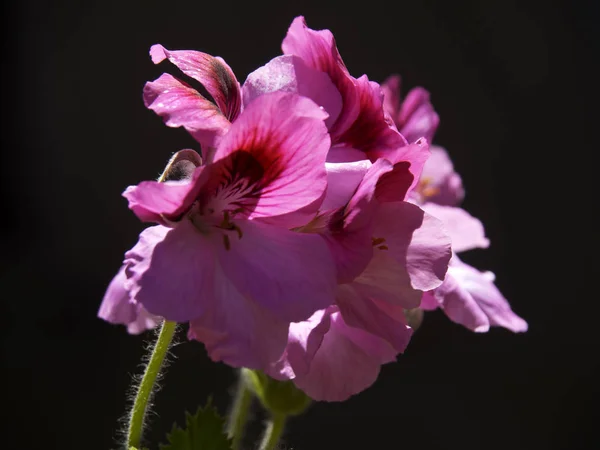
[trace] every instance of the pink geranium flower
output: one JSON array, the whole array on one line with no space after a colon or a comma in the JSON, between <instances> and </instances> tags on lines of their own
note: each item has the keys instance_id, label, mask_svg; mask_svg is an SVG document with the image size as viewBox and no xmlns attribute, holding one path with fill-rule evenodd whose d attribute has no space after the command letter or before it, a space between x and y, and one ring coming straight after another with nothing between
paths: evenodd
<instances>
[{"instance_id":1,"label":"pink geranium flower","mask_svg":"<svg viewBox=\"0 0 600 450\"><path fill-rule=\"evenodd\" d=\"M143 231L137 245L126 254L125 269L129 294L149 312L171 320L190 323L190 336L204 342L211 358L236 366L263 368L280 357L286 345L289 322L305 320L315 311L333 303L335 286L335 267L326 243L319 235L293 232L289 229L306 222L306 218L314 215L325 193L327 178L324 161L331 142L324 123L327 115L309 99L286 93L273 93L256 100L239 116L219 142L213 163L196 168L190 180L182 182L144 182L125 191L130 207L141 220L160 224Z\"/></svg>"}]
</instances>

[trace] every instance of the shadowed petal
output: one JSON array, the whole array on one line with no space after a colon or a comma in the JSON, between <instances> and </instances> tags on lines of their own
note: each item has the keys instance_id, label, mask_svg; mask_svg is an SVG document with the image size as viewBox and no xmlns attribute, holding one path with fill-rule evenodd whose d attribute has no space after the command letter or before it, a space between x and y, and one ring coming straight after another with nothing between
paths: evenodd
<instances>
[{"instance_id":1,"label":"shadowed petal","mask_svg":"<svg viewBox=\"0 0 600 450\"><path fill-rule=\"evenodd\" d=\"M417 87L408 92L407 96L402 102L398 114L395 118L399 130L408 142L412 143L423 137L431 142L439 124L439 117L435 111L430 101L430 93L423 88Z\"/></svg>"}]
</instances>

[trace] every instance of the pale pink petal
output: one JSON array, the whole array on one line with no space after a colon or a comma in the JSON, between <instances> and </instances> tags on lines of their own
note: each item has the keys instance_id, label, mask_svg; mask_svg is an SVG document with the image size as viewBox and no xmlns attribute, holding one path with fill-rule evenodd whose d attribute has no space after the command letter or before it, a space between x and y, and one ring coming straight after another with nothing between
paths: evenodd
<instances>
[{"instance_id":1,"label":"pale pink petal","mask_svg":"<svg viewBox=\"0 0 600 450\"><path fill-rule=\"evenodd\" d=\"M178 220L183 213L193 204L204 181L203 173L204 167L198 167L193 174L191 180L158 182L160 181L146 181L134 186L130 186L121 194L129 201L129 207L143 222L154 222L162 224L167 224L166 220Z\"/></svg>"},{"instance_id":2,"label":"pale pink petal","mask_svg":"<svg viewBox=\"0 0 600 450\"><path fill-rule=\"evenodd\" d=\"M402 102L397 118L397 125L399 130L408 142L412 143L423 137L431 142L439 124L439 117L435 111L430 101L430 94L423 88L418 87L411 90Z\"/></svg>"},{"instance_id":3,"label":"pale pink petal","mask_svg":"<svg viewBox=\"0 0 600 450\"><path fill-rule=\"evenodd\" d=\"M399 75L391 75L380 85L384 96L383 105L384 111L388 114L395 120L400 108L400 91L401 79Z\"/></svg>"},{"instance_id":4,"label":"pale pink petal","mask_svg":"<svg viewBox=\"0 0 600 450\"><path fill-rule=\"evenodd\" d=\"M327 175L327 188L326 195L320 207L321 211L325 211L345 206L351 199L372 163L366 160L351 162L340 162L332 163L328 162L325 164Z\"/></svg>"},{"instance_id":5,"label":"pale pink petal","mask_svg":"<svg viewBox=\"0 0 600 450\"><path fill-rule=\"evenodd\" d=\"M280 91L296 93L309 98L324 109L329 115L325 123L329 128L337 120L342 108L342 99L339 92L327 74L308 66L301 58L294 55L284 55L273 59L264 66L251 73L246 80L242 88L244 104L246 106L255 98L267 93Z\"/></svg>"},{"instance_id":6,"label":"pale pink petal","mask_svg":"<svg viewBox=\"0 0 600 450\"><path fill-rule=\"evenodd\" d=\"M130 334L139 334L149 329L155 328L162 320L160 317L150 314L139 304L134 301L130 296L128 291L125 287L126 279L125 266L122 266L117 274L110 283L105 295L97 316L111 323L126 325Z\"/></svg>"},{"instance_id":7,"label":"pale pink petal","mask_svg":"<svg viewBox=\"0 0 600 450\"><path fill-rule=\"evenodd\" d=\"M311 361L321 345L322 341L330 326L330 315L325 309L315 312L308 320L290 324L289 328L288 343L286 349L282 358L269 369L268 374L274 378L281 380L292 379L298 376L305 374L309 371Z\"/></svg>"},{"instance_id":8,"label":"pale pink petal","mask_svg":"<svg viewBox=\"0 0 600 450\"><path fill-rule=\"evenodd\" d=\"M360 107L358 93L356 89L354 80L349 74L337 49L334 37L329 30L313 30L307 27L304 17L300 16L294 19L282 44L283 53L287 55L295 55L301 58L309 67L328 74L341 95L343 107L339 117L330 129L334 141L352 124L358 115Z\"/></svg>"},{"instance_id":9,"label":"pale pink petal","mask_svg":"<svg viewBox=\"0 0 600 450\"><path fill-rule=\"evenodd\" d=\"M455 171L452 162L444 148L436 146L430 146L431 155L425 164L421 175L419 192L421 195L421 202L430 202L443 205L454 206L460 203L464 197L464 190L461 178Z\"/></svg>"},{"instance_id":10,"label":"pale pink petal","mask_svg":"<svg viewBox=\"0 0 600 450\"><path fill-rule=\"evenodd\" d=\"M375 220L374 237L385 239L384 245L388 247L391 256L401 264L405 266L411 280L412 288L424 291L430 290L440 285L446 273L451 254L450 237L444 232L442 222L426 213L417 206L407 202L392 202L382 204L377 213Z\"/></svg>"},{"instance_id":11,"label":"pale pink petal","mask_svg":"<svg viewBox=\"0 0 600 450\"><path fill-rule=\"evenodd\" d=\"M281 358L286 346L289 323L280 319L240 290L231 282L225 269L216 264L214 274L215 289L213 296L201 298L205 305L203 314L190 322L189 338L203 342L209 356L213 361L221 361L233 367L244 367L266 371Z\"/></svg>"},{"instance_id":12,"label":"pale pink petal","mask_svg":"<svg viewBox=\"0 0 600 450\"><path fill-rule=\"evenodd\" d=\"M362 330L347 326L338 312L333 312L331 316L331 325L311 363L309 373L297 376L293 382L308 395L315 400L326 401L343 401L356 394L366 389L376 381L382 364L395 361L396 353L392 347L385 341Z\"/></svg>"},{"instance_id":13,"label":"pale pink petal","mask_svg":"<svg viewBox=\"0 0 600 450\"><path fill-rule=\"evenodd\" d=\"M372 155L378 158L386 158L394 165L394 169L392 173L386 175L381 182L382 186L378 187L378 199L383 202L396 201L404 201L414 188L418 186L423 168L430 155L429 146L428 142L424 139L420 139L415 143L403 146L392 151L381 153L375 151Z\"/></svg>"},{"instance_id":14,"label":"pale pink petal","mask_svg":"<svg viewBox=\"0 0 600 450\"><path fill-rule=\"evenodd\" d=\"M225 272L238 291L270 311L275 315L289 322L297 322L307 319L317 310L322 309L334 303L336 282L335 267L325 241L320 235L294 232L255 221L239 221L241 237L233 233L231 237L229 250L220 249L218 256L219 261Z\"/></svg>"},{"instance_id":15,"label":"pale pink petal","mask_svg":"<svg viewBox=\"0 0 600 450\"><path fill-rule=\"evenodd\" d=\"M429 214L441 220L447 233L450 237L452 242L452 250L455 252L461 252L477 248L485 248L489 247L489 241L485 236L483 225L480 221L461 208L449 206L444 206L433 203L425 203L420 207Z\"/></svg>"},{"instance_id":16,"label":"pale pink petal","mask_svg":"<svg viewBox=\"0 0 600 450\"><path fill-rule=\"evenodd\" d=\"M522 332L527 331L528 327L527 322L513 312L508 302L494 284L494 275L490 272L481 272L459 260L455 255L447 272L456 280L458 285L472 297L482 312L486 315L489 320L490 325L503 327L515 332Z\"/></svg>"},{"instance_id":17,"label":"pale pink petal","mask_svg":"<svg viewBox=\"0 0 600 450\"><path fill-rule=\"evenodd\" d=\"M200 233L189 220L183 220L173 229L159 225L145 229L141 234L138 242L125 256L126 270L129 286L126 285L132 296L151 313L172 321L183 322L193 319L203 314L214 299L217 245L207 236Z\"/></svg>"},{"instance_id":18,"label":"pale pink petal","mask_svg":"<svg viewBox=\"0 0 600 450\"><path fill-rule=\"evenodd\" d=\"M205 98L190 86L165 73L153 82L148 82L144 87L144 102L146 106L164 119L166 125L170 127L184 127L202 146L213 147L217 145L222 136L226 134L231 124L227 118L223 115L217 106Z\"/></svg>"},{"instance_id":19,"label":"pale pink petal","mask_svg":"<svg viewBox=\"0 0 600 450\"><path fill-rule=\"evenodd\" d=\"M223 114L229 121L233 121L239 113L242 104L240 86L232 70L222 58L213 56L197 51L186 50L170 51L159 44L151 46L150 54L154 63L158 64L166 58L185 74L201 83L213 98Z\"/></svg>"},{"instance_id":20,"label":"pale pink petal","mask_svg":"<svg viewBox=\"0 0 600 450\"><path fill-rule=\"evenodd\" d=\"M339 285L336 298L336 302L345 321L348 325L355 328L359 328L383 339L390 344L394 348L396 352L403 352L406 348L410 340L413 331L404 323L396 320L387 314L363 292L356 289L355 283Z\"/></svg>"},{"instance_id":21,"label":"pale pink petal","mask_svg":"<svg viewBox=\"0 0 600 450\"><path fill-rule=\"evenodd\" d=\"M327 183L325 164L326 156L330 146L330 140L324 122L326 115L312 100L295 94L276 92L257 97L244 111L235 122L217 150L213 166L223 175L228 175L223 182L216 180L220 184L244 179L245 189L240 202L249 201L252 207L247 218L256 218L286 215L286 226L293 227L304 223L292 223L294 217L293 213L323 197ZM299 219L306 220L306 210Z\"/></svg>"}]
</instances>

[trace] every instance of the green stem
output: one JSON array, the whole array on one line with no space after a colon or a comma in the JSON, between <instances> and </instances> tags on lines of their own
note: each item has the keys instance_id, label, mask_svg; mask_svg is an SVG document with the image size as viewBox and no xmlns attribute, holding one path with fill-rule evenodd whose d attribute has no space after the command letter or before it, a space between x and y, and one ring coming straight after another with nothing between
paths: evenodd
<instances>
[{"instance_id":1,"label":"green stem","mask_svg":"<svg viewBox=\"0 0 600 450\"><path fill-rule=\"evenodd\" d=\"M151 355L140 384L138 388L132 410L130 414L127 441L128 447L140 448L141 437L143 430L144 420L147 410L149 401L158 375L160 371L177 326L176 322L164 321L157 340L152 351Z\"/></svg>"},{"instance_id":2,"label":"green stem","mask_svg":"<svg viewBox=\"0 0 600 450\"><path fill-rule=\"evenodd\" d=\"M279 413L273 413L271 420L267 423L267 427L260 446L260 450L275 450L280 439L282 435L286 419L286 415Z\"/></svg>"},{"instance_id":3,"label":"green stem","mask_svg":"<svg viewBox=\"0 0 600 450\"><path fill-rule=\"evenodd\" d=\"M236 393L230 414L227 429L228 436L232 439L232 450L239 450L244 434L245 425L248 419L249 410L252 402L252 393L248 386L248 382L244 373L240 371Z\"/></svg>"}]
</instances>

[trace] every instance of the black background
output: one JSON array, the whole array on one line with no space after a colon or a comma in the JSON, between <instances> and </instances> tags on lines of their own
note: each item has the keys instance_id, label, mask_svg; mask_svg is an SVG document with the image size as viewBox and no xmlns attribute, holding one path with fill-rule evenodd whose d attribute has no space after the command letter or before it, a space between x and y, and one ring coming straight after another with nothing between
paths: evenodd
<instances>
[{"instance_id":1,"label":"black background","mask_svg":"<svg viewBox=\"0 0 600 450\"><path fill-rule=\"evenodd\" d=\"M126 392L150 334L135 337L95 317L105 287L143 226L128 209L120 194L126 186L157 176L173 151L196 145L182 129L168 129L141 101L142 86L162 73L167 65L153 66L147 53L157 41L172 49L196 49L224 57L240 79L278 54L288 26L296 15L304 14L311 29L331 28L350 73L380 81L393 72L402 74L404 87L425 86L442 120L435 142L448 148L467 189L465 208L484 221L492 247L464 256L465 260L496 273L498 286L531 328L521 336L497 328L482 336L456 326L438 312L430 313L399 363L385 366L375 386L342 404L314 404L305 415L290 421L285 440L289 449L536 449L591 448L600 441L593 427L600 375L594 311L599 298L594 283L600 274L595 259L598 229L595 194L596 104L593 91L598 45L598 3L500 1L292 2L121 1L49 2L26 0L3 5L2 90L2 233L0 294L2 299L3 426L0 448L110 449L118 447L118 421L125 411ZM182 421L184 409L193 410L213 392L215 403L225 412L235 376L230 368L209 361L201 344L184 342L174 349L174 361L156 398L155 416L147 436L154 449L174 421Z\"/></svg>"}]
</instances>

